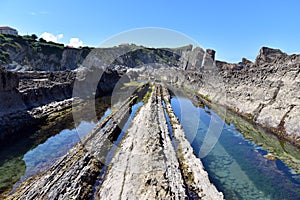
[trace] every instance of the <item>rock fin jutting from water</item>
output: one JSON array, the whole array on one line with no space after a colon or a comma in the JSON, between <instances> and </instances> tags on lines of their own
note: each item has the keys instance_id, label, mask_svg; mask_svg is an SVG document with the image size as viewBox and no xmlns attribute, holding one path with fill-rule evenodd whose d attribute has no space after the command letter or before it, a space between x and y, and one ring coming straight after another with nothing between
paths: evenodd
<instances>
[{"instance_id":1,"label":"rock fin jutting from water","mask_svg":"<svg viewBox=\"0 0 300 200\"><path fill-rule=\"evenodd\" d=\"M130 127L114 152L112 158L105 171L105 167L102 161L114 145L106 138L116 138L116 134L120 134L120 130L118 126L122 121L136 97L132 97L126 100L117 111L112 114L100 124L78 144L65 156L45 173L29 179L22 183L7 199L24 198L57 199L64 199L68 198L83 199L91 198L96 199L186 199L190 198L195 199L223 199L223 194L217 191L214 185L210 183L207 172L205 171L201 162L193 153L192 148L184 135L184 132L176 118L168 101L168 91L160 85L156 85L150 87L148 93L152 92L148 100L144 100L144 104L137 112L131 123ZM162 101L166 101L167 109L167 113L174 122L173 127L173 133L174 137L170 137L165 114ZM103 180L99 182L99 174L101 170L104 173Z\"/></svg>"}]
</instances>

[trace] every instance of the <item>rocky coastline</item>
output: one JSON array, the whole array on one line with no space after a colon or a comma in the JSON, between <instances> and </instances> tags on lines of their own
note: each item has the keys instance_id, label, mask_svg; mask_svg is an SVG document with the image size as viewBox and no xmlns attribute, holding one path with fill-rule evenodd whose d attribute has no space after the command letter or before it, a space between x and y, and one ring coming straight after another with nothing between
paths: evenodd
<instances>
[{"instance_id":1,"label":"rocky coastline","mask_svg":"<svg viewBox=\"0 0 300 200\"><path fill-rule=\"evenodd\" d=\"M45 173L29 178L7 197L7 199L24 198L61 199L71 198L82 199L90 198L99 199L105 197L127 199L133 194L138 198L160 199L167 198L184 199L188 198L199 199L223 199L223 196L210 181L200 159L196 158L182 128L171 107L169 91L162 85L173 86L192 95L197 102L219 109L227 109L234 124L241 121L232 119L231 114L237 114L252 124L300 148L300 95L299 91L300 81L300 54L289 55L277 49L262 47L253 63L244 57L240 63L229 63L215 59L215 51L211 49L194 48L190 45L178 48L149 48L133 45L128 45L110 48L80 49L63 48L56 46L37 52L30 45L37 45L35 40L30 39L29 43L22 45L22 54L18 55L16 50L2 44L1 51L9 52L10 58L1 61L0 74L0 144L27 136L14 134L19 130L37 125L48 116L71 108L75 98L82 100L113 93L116 85L122 85L127 82L135 81L139 83L152 81L156 82L152 87L147 86L127 99L108 117L57 162ZM137 112L119 145L114 151L108 166L103 164L115 141L121 134L123 126L134 104L141 101L146 94L143 105ZM22 62L27 57L33 58L30 62ZM82 91L79 96L73 95L76 90ZM171 131L168 125L167 116L171 122ZM29 52L24 51L28 46ZM158 82L164 82L160 86ZM44 66L39 65L46 62Z\"/></svg>"},{"instance_id":2,"label":"rocky coastline","mask_svg":"<svg viewBox=\"0 0 300 200\"><path fill-rule=\"evenodd\" d=\"M158 84L148 90L152 94L147 99L143 99L145 103L135 115L130 127L127 131L120 144L116 150L110 163L106 163L108 166L106 170L102 184L95 184L101 170L104 166L102 161L113 146L111 139L116 137L120 132L119 126L124 123L124 118L130 110L132 103L137 101L137 96L133 96L126 100L119 108L100 124L66 155L45 173L31 178L22 183L7 199L23 198L62 199L69 198L82 199L91 198L95 199L108 198L113 199L115 198L126 199L134 197L151 199L166 198L185 199L189 197L195 199L223 199L223 195L211 184L200 160L195 156L189 143L185 138L183 130L178 122L173 124L174 138L171 138L169 133L162 103L163 99L167 100L168 92ZM169 103L167 103L168 112L172 120L176 120ZM176 147L171 141L176 139ZM138 134L142 132L146 134Z\"/></svg>"}]
</instances>

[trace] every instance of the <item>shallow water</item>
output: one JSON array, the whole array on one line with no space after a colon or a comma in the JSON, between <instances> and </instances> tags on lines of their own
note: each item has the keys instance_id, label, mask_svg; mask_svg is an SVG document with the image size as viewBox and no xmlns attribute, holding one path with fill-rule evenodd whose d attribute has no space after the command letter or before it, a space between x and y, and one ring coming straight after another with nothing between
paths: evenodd
<instances>
[{"instance_id":1,"label":"shallow water","mask_svg":"<svg viewBox=\"0 0 300 200\"><path fill-rule=\"evenodd\" d=\"M81 137L89 132L107 116L112 112L109 110L110 97L104 97L96 100L97 120L83 121L77 126L73 122L72 112L68 111L58 118L46 122L33 130L20 130L28 133L29 136L25 136L12 144L0 148L0 194L6 190L12 187L15 182L23 180L30 176L34 175L43 171L49 167L62 156L66 154L69 149L79 142Z\"/></svg>"},{"instance_id":2,"label":"shallow water","mask_svg":"<svg viewBox=\"0 0 300 200\"><path fill-rule=\"evenodd\" d=\"M202 158L203 165L208 172L211 181L215 184L218 189L224 193L226 199L281 199L300 199L300 175L295 173L293 169L289 168L285 163L278 159L274 161L269 160L264 157L268 152L258 145L244 138L242 134L232 124L228 125L211 110L207 108L196 107L189 99L180 97L172 97L171 102L174 112L179 119L193 148L196 155ZM208 134L215 134L218 138L216 144L210 140L205 140ZM210 148L200 148L204 145L203 141L212 142L209 146L212 148L206 156L205 150ZM212 132L216 131L220 130L220 134ZM269 138L269 135L264 136ZM220 129L216 128L218 125Z\"/></svg>"},{"instance_id":3,"label":"shallow water","mask_svg":"<svg viewBox=\"0 0 300 200\"><path fill-rule=\"evenodd\" d=\"M71 129L65 129L61 131L57 134L47 139L45 143L39 145L25 154L23 158L26 166L26 171L24 175L25 178L33 175L43 171L50 165L57 161L61 156L65 155L68 151L70 149L76 144L80 141L80 139L90 132L95 126L103 121L112 111L108 108L100 120L96 123L92 121L89 122L83 121L75 128L70 130Z\"/></svg>"}]
</instances>

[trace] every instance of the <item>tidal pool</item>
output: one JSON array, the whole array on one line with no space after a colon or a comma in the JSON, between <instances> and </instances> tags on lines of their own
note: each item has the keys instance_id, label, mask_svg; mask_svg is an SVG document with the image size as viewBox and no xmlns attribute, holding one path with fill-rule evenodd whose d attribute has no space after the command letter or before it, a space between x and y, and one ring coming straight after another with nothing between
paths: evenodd
<instances>
[{"instance_id":1,"label":"tidal pool","mask_svg":"<svg viewBox=\"0 0 300 200\"><path fill-rule=\"evenodd\" d=\"M186 133L186 137L190 142L196 155L201 158L203 164L209 175L210 179L224 195L226 199L276 199L280 200L285 199L300 199L300 175L295 172L295 170L289 167L281 159L270 160L265 157L269 153L263 148L269 144L257 144L247 139L237 130L233 124L226 124L220 117L207 107L203 108L195 106L189 99L181 97L172 97L171 102L174 112L179 119ZM200 150L206 135L209 131L207 130L215 128L209 125L213 121L217 124L221 124L221 132L217 142L206 156L202 158ZM271 135L264 135L267 139ZM290 156L286 151L286 156Z\"/></svg>"},{"instance_id":2,"label":"tidal pool","mask_svg":"<svg viewBox=\"0 0 300 200\"><path fill-rule=\"evenodd\" d=\"M58 113L56 118L48 119L43 123L32 129L20 130L26 135L25 137L13 142L13 144L0 147L0 194L11 189L15 182L19 182L33 175L40 173L49 167L62 156L66 154L68 150L80 141L80 137L89 132L107 116L111 113L110 106L110 97L103 97L96 100L96 111L98 120L83 120L76 126L74 123L71 110L62 113ZM80 135L78 134L78 130L80 130Z\"/></svg>"}]
</instances>

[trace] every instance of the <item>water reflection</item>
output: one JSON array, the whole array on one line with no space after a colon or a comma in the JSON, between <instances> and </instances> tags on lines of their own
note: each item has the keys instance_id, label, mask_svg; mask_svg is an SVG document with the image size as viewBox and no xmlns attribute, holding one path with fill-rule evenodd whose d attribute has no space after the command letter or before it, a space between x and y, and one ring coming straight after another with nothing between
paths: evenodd
<instances>
[{"instance_id":1,"label":"water reflection","mask_svg":"<svg viewBox=\"0 0 300 200\"><path fill-rule=\"evenodd\" d=\"M56 161L62 156L66 154L68 150L72 148L76 144L80 141L80 139L90 132L93 128L110 114L112 110L107 109L101 119L96 123L92 121L90 122L82 121L79 126L73 129L65 129L60 132L56 135L51 137L44 143L39 145L35 148L29 151L24 155L23 159L26 165L26 170L25 174L23 178L42 172Z\"/></svg>"},{"instance_id":2,"label":"water reflection","mask_svg":"<svg viewBox=\"0 0 300 200\"><path fill-rule=\"evenodd\" d=\"M44 123L40 124L32 130L20 130L20 131L24 137L14 142L13 144L0 147L0 194L11 188L14 183L29 176L40 172L45 169L63 155L80 140L76 130L71 110L66 110L66 111L58 113L53 117L45 119ZM96 125L97 121L101 121L104 117L110 113L109 107L111 102L110 97L103 97L96 100L96 111L98 119L89 121L90 122L82 121L77 128L83 130L82 133L86 133Z\"/></svg>"},{"instance_id":3,"label":"water reflection","mask_svg":"<svg viewBox=\"0 0 300 200\"><path fill-rule=\"evenodd\" d=\"M300 176L291 172L293 171L284 163L280 160L271 161L265 158L267 152L257 145L244 138L242 134L232 125L228 125L224 123L222 133L217 143L208 155L201 160L209 174L212 181L224 194L226 199L300 199ZM174 111L181 123L194 150L198 156L212 119L217 120L222 120L213 111L206 108L205 109L194 106L190 100L185 98L180 98L173 97L171 103ZM189 115L183 113L189 111Z\"/></svg>"}]
</instances>

